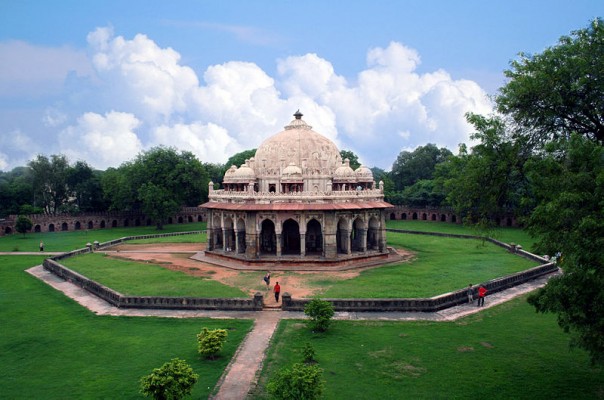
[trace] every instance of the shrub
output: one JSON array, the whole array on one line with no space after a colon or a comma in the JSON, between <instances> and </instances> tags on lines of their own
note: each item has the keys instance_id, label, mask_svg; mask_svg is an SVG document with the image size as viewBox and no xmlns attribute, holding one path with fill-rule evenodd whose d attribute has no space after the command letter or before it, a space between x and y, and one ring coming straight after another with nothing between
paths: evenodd
<instances>
[{"instance_id":1,"label":"shrub","mask_svg":"<svg viewBox=\"0 0 604 400\"><path fill-rule=\"evenodd\" d=\"M302 351L303 355L303 362L306 364L311 364L316 363L316 361L315 357L316 353L314 349L310 343L306 342L304 347Z\"/></svg>"},{"instance_id":2,"label":"shrub","mask_svg":"<svg viewBox=\"0 0 604 400\"><path fill-rule=\"evenodd\" d=\"M318 299L314 299L307 303L304 309L304 313L309 317L308 324L310 328L314 331L323 332L327 330L329 326L334 313L333 305L329 302Z\"/></svg>"},{"instance_id":3,"label":"shrub","mask_svg":"<svg viewBox=\"0 0 604 400\"><path fill-rule=\"evenodd\" d=\"M177 400L191 394L192 389L199 377L185 361L175 358L169 362L165 363L162 367L154 369L151 374L141 378L140 383L140 392L147 397L152 397L157 400Z\"/></svg>"},{"instance_id":4,"label":"shrub","mask_svg":"<svg viewBox=\"0 0 604 400\"><path fill-rule=\"evenodd\" d=\"M222 350L223 346L226 341L228 334L226 330L222 329L208 330L208 328L204 328L197 336L198 342L198 353L207 358L214 359L216 355Z\"/></svg>"},{"instance_id":5,"label":"shrub","mask_svg":"<svg viewBox=\"0 0 604 400\"><path fill-rule=\"evenodd\" d=\"M291 368L284 368L277 372L276 376L267 385L268 392L278 400L310 400L319 399L323 392L325 383L322 379L323 370L316 365L307 365L300 363L296 363Z\"/></svg>"}]
</instances>

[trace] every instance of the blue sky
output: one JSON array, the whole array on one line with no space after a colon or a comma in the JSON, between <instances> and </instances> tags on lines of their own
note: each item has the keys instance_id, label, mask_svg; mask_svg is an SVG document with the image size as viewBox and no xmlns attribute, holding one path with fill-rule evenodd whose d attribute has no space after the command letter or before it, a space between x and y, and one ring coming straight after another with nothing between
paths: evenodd
<instances>
[{"instance_id":1,"label":"blue sky","mask_svg":"<svg viewBox=\"0 0 604 400\"><path fill-rule=\"evenodd\" d=\"M24 165L38 154L66 154L72 162L83 160L99 170L117 166L154 146L163 145L191 151L202 161L224 163L231 154L255 147L288 124L298 107L305 114L304 119L317 131L333 139L340 148L355 151L365 165L389 169L399 153L431 142L455 151L459 143L469 143L470 128L463 117L466 112L490 113L490 98L504 82L503 71L519 52L537 53L556 43L559 37L586 26L593 18L604 15L604 2L595 0L555 1L263 1L4 1L0 2L0 171Z\"/></svg>"}]
</instances>

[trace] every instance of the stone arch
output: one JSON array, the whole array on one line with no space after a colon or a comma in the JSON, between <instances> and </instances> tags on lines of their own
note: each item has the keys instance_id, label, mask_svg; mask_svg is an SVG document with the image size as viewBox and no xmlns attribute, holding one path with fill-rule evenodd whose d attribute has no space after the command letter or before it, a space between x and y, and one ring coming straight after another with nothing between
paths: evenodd
<instances>
[{"instance_id":1,"label":"stone arch","mask_svg":"<svg viewBox=\"0 0 604 400\"><path fill-rule=\"evenodd\" d=\"M367 232L365 223L360 216L355 218L352 224L352 229L350 234L351 246L351 251L364 252L366 249L366 234Z\"/></svg>"},{"instance_id":2,"label":"stone arch","mask_svg":"<svg viewBox=\"0 0 604 400\"><path fill-rule=\"evenodd\" d=\"M336 240L337 253L342 254L350 254L350 224L348 219L342 216L338 221L337 227Z\"/></svg>"},{"instance_id":3,"label":"stone arch","mask_svg":"<svg viewBox=\"0 0 604 400\"><path fill-rule=\"evenodd\" d=\"M67 222L63 222L61 225L61 231L68 231L68 226Z\"/></svg>"},{"instance_id":4,"label":"stone arch","mask_svg":"<svg viewBox=\"0 0 604 400\"><path fill-rule=\"evenodd\" d=\"M396 220L396 216L395 213L391 213L390 216L390 220Z\"/></svg>"},{"instance_id":5,"label":"stone arch","mask_svg":"<svg viewBox=\"0 0 604 400\"><path fill-rule=\"evenodd\" d=\"M48 228L48 232L54 232L55 230L55 225L51 223L52 224L49 224Z\"/></svg>"},{"instance_id":6,"label":"stone arch","mask_svg":"<svg viewBox=\"0 0 604 400\"><path fill-rule=\"evenodd\" d=\"M231 217L226 217L223 221L223 229L222 229L224 236L224 250L228 252L235 252L235 240L236 240L233 221Z\"/></svg>"},{"instance_id":7,"label":"stone arch","mask_svg":"<svg viewBox=\"0 0 604 400\"><path fill-rule=\"evenodd\" d=\"M177 223L182 224L183 222L183 217L181 216L179 216L177 222Z\"/></svg>"},{"instance_id":8,"label":"stone arch","mask_svg":"<svg viewBox=\"0 0 604 400\"><path fill-rule=\"evenodd\" d=\"M282 254L295 254L299 255L301 250L300 241L300 231L298 222L290 218L283 222L282 229L281 238L282 250Z\"/></svg>"},{"instance_id":9,"label":"stone arch","mask_svg":"<svg viewBox=\"0 0 604 400\"><path fill-rule=\"evenodd\" d=\"M112 228L116 228L118 225L117 220L113 220L111 224Z\"/></svg>"},{"instance_id":10,"label":"stone arch","mask_svg":"<svg viewBox=\"0 0 604 400\"><path fill-rule=\"evenodd\" d=\"M124 227L128 227L129 225L129 219L124 219L123 221L123 225Z\"/></svg>"},{"instance_id":11,"label":"stone arch","mask_svg":"<svg viewBox=\"0 0 604 400\"><path fill-rule=\"evenodd\" d=\"M203 217L200 215L198 215L197 218L197 222L203 222Z\"/></svg>"},{"instance_id":12,"label":"stone arch","mask_svg":"<svg viewBox=\"0 0 604 400\"><path fill-rule=\"evenodd\" d=\"M76 221L74 225L74 230L81 230L81 223L78 221Z\"/></svg>"},{"instance_id":13,"label":"stone arch","mask_svg":"<svg viewBox=\"0 0 604 400\"><path fill-rule=\"evenodd\" d=\"M323 254L323 237L321 223L314 218L308 221L306 228L305 243L305 254Z\"/></svg>"},{"instance_id":14,"label":"stone arch","mask_svg":"<svg viewBox=\"0 0 604 400\"><path fill-rule=\"evenodd\" d=\"M451 219L452 223L456 223L457 221L457 219L456 215L452 215Z\"/></svg>"},{"instance_id":15,"label":"stone arch","mask_svg":"<svg viewBox=\"0 0 604 400\"><path fill-rule=\"evenodd\" d=\"M6 227L5 228L5 232L3 232L7 235L12 234L12 228L8 226Z\"/></svg>"},{"instance_id":16,"label":"stone arch","mask_svg":"<svg viewBox=\"0 0 604 400\"><path fill-rule=\"evenodd\" d=\"M445 214L441 214L440 219L441 222L446 222L446 216Z\"/></svg>"},{"instance_id":17,"label":"stone arch","mask_svg":"<svg viewBox=\"0 0 604 400\"><path fill-rule=\"evenodd\" d=\"M101 220L100 224L100 228L104 229L105 227L106 229L106 224L105 220Z\"/></svg>"},{"instance_id":18,"label":"stone arch","mask_svg":"<svg viewBox=\"0 0 604 400\"><path fill-rule=\"evenodd\" d=\"M40 233L41 231L41 226L38 224L34 226L34 232L36 233Z\"/></svg>"},{"instance_id":19,"label":"stone arch","mask_svg":"<svg viewBox=\"0 0 604 400\"><path fill-rule=\"evenodd\" d=\"M187 218L187 222L190 223L194 222L193 221L193 217L192 216L188 216Z\"/></svg>"},{"instance_id":20,"label":"stone arch","mask_svg":"<svg viewBox=\"0 0 604 400\"><path fill-rule=\"evenodd\" d=\"M431 213L431 220L433 221L437 221L437 215L433 213L432 215Z\"/></svg>"},{"instance_id":21,"label":"stone arch","mask_svg":"<svg viewBox=\"0 0 604 400\"><path fill-rule=\"evenodd\" d=\"M87 225L87 229L92 229L94 228L94 224L93 221L88 221Z\"/></svg>"},{"instance_id":22,"label":"stone arch","mask_svg":"<svg viewBox=\"0 0 604 400\"><path fill-rule=\"evenodd\" d=\"M401 216L401 220L407 220L407 213L402 213Z\"/></svg>"},{"instance_id":23,"label":"stone arch","mask_svg":"<svg viewBox=\"0 0 604 400\"><path fill-rule=\"evenodd\" d=\"M276 237L275 225L273 221L269 219L264 219L261 224L260 241L260 252L265 254L269 254L276 255L276 245L277 244Z\"/></svg>"},{"instance_id":24,"label":"stone arch","mask_svg":"<svg viewBox=\"0 0 604 400\"><path fill-rule=\"evenodd\" d=\"M238 253L245 253L246 251L246 229L245 222L243 218L239 218L237 221L236 228L237 247L236 248Z\"/></svg>"},{"instance_id":25,"label":"stone arch","mask_svg":"<svg viewBox=\"0 0 604 400\"><path fill-rule=\"evenodd\" d=\"M426 213L422 213L421 219L425 221L427 220L427 215Z\"/></svg>"},{"instance_id":26,"label":"stone arch","mask_svg":"<svg viewBox=\"0 0 604 400\"><path fill-rule=\"evenodd\" d=\"M380 241L380 223L378 219L374 216L369 219L367 234L367 249L372 250L378 250Z\"/></svg>"},{"instance_id":27,"label":"stone arch","mask_svg":"<svg viewBox=\"0 0 604 400\"><path fill-rule=\"evenodd\" d=\"M212 239L213 244L212 249L223 249L223 237L221 219L219 215L215 215L212 221L212 227L211 232L213 240Z\"/></svg>"},{"instance_id":28,"label":"stone arch","mask_svg":"<svg viewBox=\"0 0 604 400\"><path fill-rule=\"evenodd\" d=\"M414 212L412 215L412 219L415 220L419 219L418 218L418 216L417 212Z\"/></svg>"}]
</instances>

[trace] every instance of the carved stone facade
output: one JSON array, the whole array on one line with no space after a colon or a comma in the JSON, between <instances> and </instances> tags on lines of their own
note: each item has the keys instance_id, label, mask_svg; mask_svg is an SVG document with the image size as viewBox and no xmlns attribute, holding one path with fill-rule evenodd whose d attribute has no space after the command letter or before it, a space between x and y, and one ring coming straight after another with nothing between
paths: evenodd
<instances>
[{"instance_id":1,"label":"carved stone facade","mask_svg":"<svg viewBox=\"0 0 604 400\"><path fill-rule=\"evenodd\" d=\"M209 188L209 201L201 206L208 212L207 228L208 232L206 255L210 257L235 259L249 263L258 262L321 263L348 262L352 259L364 259L387 254L385 223L386 209L392 206L384 200L382 181L377 188L370 170L362 166L354 171L347 160L342 161L337 145L315 131L302 118L302 114L297 112L293 121L282 131L264 141L256 151L255 156L238 168L233 166L225 173L222 190L215 190L212 182Z\"/></svg>"}]
</instances>

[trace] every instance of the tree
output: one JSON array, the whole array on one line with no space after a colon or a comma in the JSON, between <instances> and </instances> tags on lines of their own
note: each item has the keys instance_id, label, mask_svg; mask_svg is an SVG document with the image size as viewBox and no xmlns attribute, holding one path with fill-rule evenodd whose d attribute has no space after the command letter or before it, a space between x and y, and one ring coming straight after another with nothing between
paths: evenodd
<instances>
[{"instance_id":1,"label":"tree","mask_svg":"<svg viewBox=\"0 0 604 400\"><path fill-rule=\"evenodd\" d=\"M162 367L154 369L152 373L141 378L140 383L140 392L147 397L151 397L157 400L176 400L181 399L191 394L193 387L198 380L199 376L193 370L184 360L174 358L169 362L164 364Z\"/></svg>"},{"instance_id":2,"label":"tree","mask_svg":"<svg viewBox=\"0 0 604 400\"><path fill-rule=\"evenodd\" d=\"M38 155L36 159L29 162L28 166L32 169L34 193L37 201L35 205L39 202L46 212L51 213L57 213L63 205L67 203L68 197L67 175L69 168L69 163L67 159L64 155L51 155L50 159L42 155Z\"/></svg>"},{"instance_id":3,"label":"tree","mask_svg":"<svg viewBox=\"0 0 604 400\"><path fill-rule=\"evenodd\" d=\"M353 152L349 150L341 150L340 153L342 160L349 159L349 166L354 170L358 169L359 168L361 164L358 159L358 156Z\"/></svg>"},{"instance_id":4,"label":"tree","mask_svg":"<svg viewBox=\"0 0 604 400\"><path fill-rule=\"evenodd\" d=\"M604 173L604 148L583 136L572 135L570 139L552 143L546 147L546 156L530 163L527 167L535 188L534 192L538 203L528 222L530 232L541 239L537 246L540 252L553 255L560 251L563 258L558 262L564 273L550 279L547 285L529 298L529 302L540 312L552 312L557 314L559 326L572 334L571 344L589 351L593 363L604 364Z\"/></svg>"},{"instance_id":5,"label":"tree","mask_svg":"<svg viewBox=\"0 0 604 400\"><path fill-rule=\"evenodd\" d=\"M562 276L550 279L547 285L529 299L538 312L556 312L559 325L572 335L571 343L588 351L594 363L604 363L604 221L604 155L602 146L604 142L604 27L602 19L597 18L588 27L561 38L558 44L534 56L521 55L521 59L512 63L512 70L505 72L509 79L496 99L497 108L515 122L515 137L535 148L535 156L525 167L531 183L531 201L535 207L527 222L528 229L540 238L538 250L549 253L561 251L562 255L560 266L564 272Z\"/></svg>"},{"instance_id":6,"label":"tree","mask_svg":"<svg viewBox=\"0 0 604 400\"><path fill-rule=\"evenodd\" d=\"M24 216L20 215L17 219L15 223L15 229L16 231L25 235L26 232L30 231L33 225L32 220Z\"/></svg>"},{"instance_id":7,"label":"tree","mask_svg":"<svg viewBox=\"0 0 604 400\"><path fill-rule=\"evenodd\" d=\"M390 176L394 184L397 191L403 190L406 187L411 185L420 180L428 180L433 179L433 175L437 164L444 162L448 157L452 155L451 151L445 148L438 149L434 143L419 147L412 152L406 151L401 151L393 164Z\"/></svg>"},{"instance_id":8,"label":"tree","mask_svg":"<svg viewBox=\"0 0 604 400\"><path fill-rule=\"evenodd\" d=\"M520 54L520 59L512 61L510 70L504 71L509 82L500 89L500 94L496 99L497 108L500 112L509 116L518 124L519 135L530 137L531 144L543 145L549 141L569 137L571 133L575 132L600 143L604 142L604 21L598 17L586 28L572 32L570 36L562 36L557 44L536 55Z\"/></svg>"},{"instance_id":9,"label":"tree","mask_svg":"<svg viewBox=\"0 0 604 400\"><path fill-rule=\"evenodd\" d=\"M323 392L325 383L322 379L323 370L317 365L313 365L300 363L296 363L291 368L284 368L277 372L276 376L267 385L268 392L278 400L312 400L319 399Z\"/></svg>"},{"instance_id":10,"label":"tree","mask_svg":"<svg viewBox=\"0 0 604 400\"><path fill-rule=\"evenodd\" d=\"M329 326L334 313L333 305L330 302L318 299L313 299L305 305L304 310L305 315L309 316L308 324L312 331L323 332L327 330Z\"/></svg>"},{"instance_id":11,"label":"tree","mask_svg":"<svg viewBox=\"0 0 604 400\"><path fill-rule=\"evenodd\" d=\"M203 356L212 359L214 359L216 356L222 349L227 339L228 333L225 329L219 329L209 330L208 328L204 328L197 336L198 342L198 352Z\"/></svg>"},{"instance_id":12,"label":"tree","mask_svg":"<svg viewBox=\"0 0 604 400\"><path fill-rule=\"evenodd\" d=\"M228 159L224 166L224 169L222 175L233 165L239 167L245 163L245 161L255 156L256 152L256 149L250 149L235 154Z\"/></svg>"},{"instance_id":13,"label":"tree","mask_svg":"<svg viewBox=\"0 0 604 400\"><path fill-rule=\"evenodd\" d=\"M457 213L461 214L466 222L488 229L511 212L521 213L522 199L529 189L523 170L523 165L532 155L521 139L511 137L504 121L499 117L486 117L469 113L466 119L475 126L476 132L471 135L472 139L479 140L479 144L473 147L469 155L465 145L461 146L458 156L450 157L448 162L439 165L435 174L437 186L444 187L447 197L447 202L453 206Z\"/></svg>"},{"instance_id":14,"label":"tree","mask_svg":"<svg viewBox=\"0 0 604 400\"><path fill-rule=\"evenodd\" d=\"M179 153L173 148L157 147L139 154L134 161L122 164L118 169L109 169L103 176L102 185L110 204L111 209L119 211L141 210L152 218L158 229L162 229L167 218L180 210L184 206L197 206L207 199L209 178L201 163L192 153L184 151Z\"/></svg>"}]
</instances>

